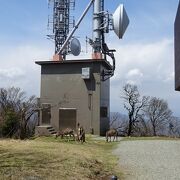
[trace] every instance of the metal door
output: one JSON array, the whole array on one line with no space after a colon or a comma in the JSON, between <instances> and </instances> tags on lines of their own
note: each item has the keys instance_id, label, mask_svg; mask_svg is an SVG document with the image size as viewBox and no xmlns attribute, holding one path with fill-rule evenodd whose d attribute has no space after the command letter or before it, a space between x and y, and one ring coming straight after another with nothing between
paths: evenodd
<instances>
[{"instance_id":1,"label":"metal door","mask_svg":"<svg viewBox=\"0 0 180 180\"><path fill-rule=\"evenodd\" d=\"M42 124L45 125L50 125L51 115L51 105L49 104L42 104Z\"/></svg>"},{"instance_id":2,"label":"metal door","mask_svg":"<svg viewBox=\"0 0 180 180\"><path fill-rule=\"evenodd\" d=\"M65 108L61 108L63 109L59 109L59 127L60 129L71 128L75 130L76 128L76 120L77 110L75 109Z\"/></svg>"}]
</instances>

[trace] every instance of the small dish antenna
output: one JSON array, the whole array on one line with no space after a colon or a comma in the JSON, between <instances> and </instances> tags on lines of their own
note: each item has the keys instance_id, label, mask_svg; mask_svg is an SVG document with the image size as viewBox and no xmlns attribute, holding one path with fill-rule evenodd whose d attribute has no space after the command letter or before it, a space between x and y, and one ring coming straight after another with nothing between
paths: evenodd
<instances>
[{"instance_id":1,"label":"small dish antenna","mask_svg":"<svg viewBox=\"0 0 180 180\"><path fill-rule=\"evenodd\" d=\"M70 43L70 48L71 52L74 56L78 56L80 54L81 50L81 45L78 39L77 38L73 38Z\"/></svg>"},{"instance_id":2,"label":"small dish antenna","mask_svg":"<svg viewBox=\"0 0 180 180\"><path fill-rule=\"evenodd\" d=\"M114 31L119 38L122 39L123 36L129 24L129 19L127 15L126 11L124 7L124 5L120 4L118 8L116 10L113 15L113 27Z\"/></svg>"}]
</instances>

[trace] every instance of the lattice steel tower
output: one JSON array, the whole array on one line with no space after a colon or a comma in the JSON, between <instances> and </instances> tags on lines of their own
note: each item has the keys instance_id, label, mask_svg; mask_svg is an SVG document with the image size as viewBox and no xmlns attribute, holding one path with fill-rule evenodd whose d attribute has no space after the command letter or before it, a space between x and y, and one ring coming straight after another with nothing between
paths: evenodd
<instances>
[{"instance_id":1,"label":"lattice steel tower","mask_svg":"<svg viewBox=\"0 0 180 180\"><path fill-rule=\"evenodd\" d=\"M72 16L70 16L71 10L74 10L75 6L75 0L49 0L49 8L53 11L53 15L50 19L49 17L49 27L51 27L53 31L53 35L48 35L48 37L49 37L55 41L55 54L57 54L61 48L65 41L70 31L74 26L75 22L74 21L74 17ZM69 45L67 45L63 52L61 54L63 57L63 59L66 59L66 56L69 52Z\"/></svg>"}]
</instances>

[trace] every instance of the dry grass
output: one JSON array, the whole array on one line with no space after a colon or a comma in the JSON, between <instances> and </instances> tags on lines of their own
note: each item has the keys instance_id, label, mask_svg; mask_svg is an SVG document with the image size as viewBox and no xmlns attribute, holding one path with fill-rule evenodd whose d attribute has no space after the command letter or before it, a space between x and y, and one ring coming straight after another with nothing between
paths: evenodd
<instances>
[{"instance_id":1,"label":"dry grass","mask_svg":"<svg viewBox=\"0 0 180 180\"><path fill-rule=\"evenodd\" d=\"M67 180L84 179L82 180L91 179L105 179L105 177L114 174L121 175L118 171L117 162L117 158L112 155L111 152L112 148L117 144L115 143L107 143L104 141L93 140L90 136L87 140L87 143L82 144L72 141L68 142L64 140L62 141L60 138L56 139L53 137L43 137L32 140L23 141L15 140L0 140L0 179L27 180L38 180L51 179L55 180L58 179L62 180L69 179Z\"/></svg>"}]
</instances>

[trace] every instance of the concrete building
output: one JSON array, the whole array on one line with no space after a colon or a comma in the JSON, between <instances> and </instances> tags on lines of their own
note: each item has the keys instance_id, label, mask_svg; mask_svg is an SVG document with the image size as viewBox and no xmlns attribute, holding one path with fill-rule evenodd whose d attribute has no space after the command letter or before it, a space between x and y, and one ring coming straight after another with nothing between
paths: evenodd
<instances>
[{"instance_id":1,"label":"concrete building","mask_svg":"<svg viewBox=\"0 0 180 180\"><path fill-rule=\"evenodd\" d=\"M179 5L176 17L175 24L175 90L180 91L180 2Z\"/></svg>"},{"instance_id":2,"label":"concrete building","mask_svg":"<svg viewBox=\"0 0 180 180\"><path fill-rule=\"evenodd\" d=\"M41 66L41 82L40 105L40 118L39 125L36 129L36 133L46 135L55 131L58 131L68 127L75 129L77 128L77 122L85 128L86 133L93 133L99 135L105 135L106 130L109 129L110 103L109 104L110 92L110 80L103 81L104 78L103 73L105 71L112 70L112 66L108 62L104 60L75 60L71 61L40 61L35 63Z\"/></svg>"}]
</instances>

